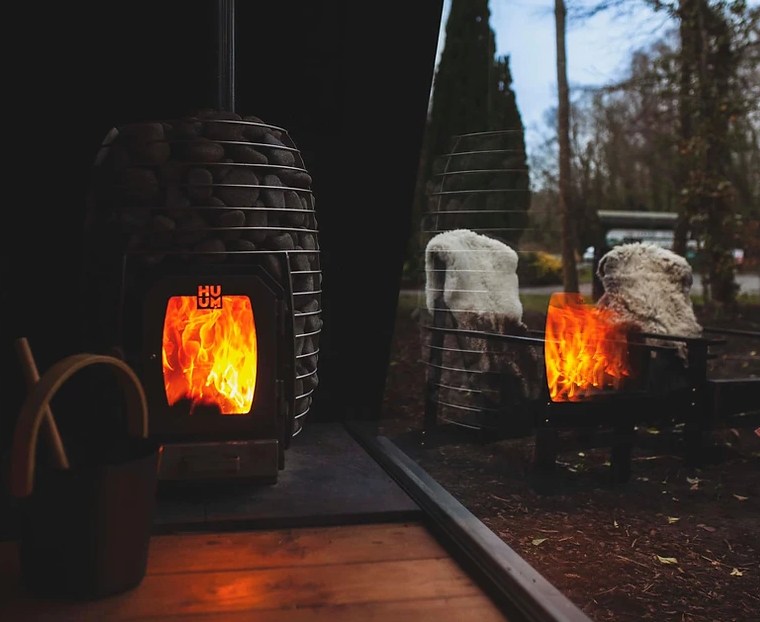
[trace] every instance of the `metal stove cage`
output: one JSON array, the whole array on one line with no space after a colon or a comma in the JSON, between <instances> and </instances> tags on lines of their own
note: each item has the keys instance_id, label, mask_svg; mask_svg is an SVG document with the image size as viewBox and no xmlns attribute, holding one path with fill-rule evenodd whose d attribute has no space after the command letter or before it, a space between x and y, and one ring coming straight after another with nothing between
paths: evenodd
<instances>
[{"instance_id":1,"label":"metal stove cage","mask_svg":"<svg viewBox=\"0 0 760 622\"><path fill-rule=\"evenodd\" d=\"M206 110L177 119L124 125L113 128L106 136L95 162L89 199L86 233L91 242L91 269L114 264L106 257L125 256L145 267L178 266L224 266L228 264L261 266L286 289L293 324L292 403L291 409L292 437L301 432L318 383L317 368L321 327L321 273L317 223L310 177L298 148L284 128L264 123L260 118L224 111ZM114 277L113 273L101 275L101 280Z\"/></svg>"},{"instance_id":2,"label":"metal stove cage","mask_svg":"<svg viewBox=\"0 0 760 622\"><path fill-rule=\"evenodd\" d=\"M520 254L519 241L530 226L527 210L530 205L529 171L522 129L506 129L463 134L452 137L450 150L436 159L433 166L433 176L428 185L428 201L421 220L419 246L423 255L418 273L418 309L422 346L422 362L427 366L426 412L434 411L440 420L475 429L499 429L509 417L513 427L524 429L527 416L523 398L536 395L540 383L541 368L536 343L522 326L490 326L488 330L466 330L474 326L471 312L447 308L440 291L436 297L433 308L429 310L425 295L427 275L424 256L429 241L438 234L459 229L466 229L503 242ZM499 337L503 330L513 331L522 342L517 348ZM505 366L517 371L518 366L523 377L502 373ZM437 264L433 271L444 275L446 267Z\"/></svg>"}]
</instances>

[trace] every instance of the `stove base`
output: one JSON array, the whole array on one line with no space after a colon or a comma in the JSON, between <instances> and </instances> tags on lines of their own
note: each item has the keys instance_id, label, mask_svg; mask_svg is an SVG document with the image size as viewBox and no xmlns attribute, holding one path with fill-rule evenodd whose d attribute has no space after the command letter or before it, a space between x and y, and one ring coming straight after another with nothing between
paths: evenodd
<instances>
[{"instance_id":1,"label":"stove base","mask_svg":"<svg viewBox=\"0 0 760 622\"><path fill-rule=\"evenodd\" d=\"M243 480L266 484L275 484L279 470L279 442L274 439L219 442L179 443L164 444L159 471L159 480L177 481L188 480Z\"/></svg>"}]
</instances>

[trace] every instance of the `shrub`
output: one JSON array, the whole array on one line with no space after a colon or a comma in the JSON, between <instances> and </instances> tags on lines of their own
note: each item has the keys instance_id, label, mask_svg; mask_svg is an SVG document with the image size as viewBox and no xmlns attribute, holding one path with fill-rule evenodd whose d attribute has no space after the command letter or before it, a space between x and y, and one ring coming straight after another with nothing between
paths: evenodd
<instances>
[{"instance_id":1,"label":"shrub","mask_svg":"<svg viewBox=\"0 0 760 622\"><path fill-rule=\"evenodd\" d=\"M520 286L551 285L562 284L562 264L561 259L554 255L541 251L531 251L520 253L517 271Z\"/></svg>"}]
</instances>

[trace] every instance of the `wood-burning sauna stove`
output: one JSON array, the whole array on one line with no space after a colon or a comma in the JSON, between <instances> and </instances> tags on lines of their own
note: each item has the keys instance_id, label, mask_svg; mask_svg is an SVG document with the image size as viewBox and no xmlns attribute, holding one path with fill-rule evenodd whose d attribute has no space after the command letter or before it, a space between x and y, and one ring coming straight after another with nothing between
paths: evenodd
<instances>
[{"instance_id":1,"label":"wood-burning sauna stove","mask_svg":"<svg viewBox=\"0 0 760 622\"><path fill-rule=\"evenodd\" d=\"M86 322L92 349L120 354L135 369L143 383L149 404L151 434L164 444L160 477L164 480L245 478L273 484L283 466L290 441L301 429L317 384L317 363L321 325L321 273L311 180L298 150L284 129L226 111L207 110L178 119L120 126L109 132L94 165L86 229L85 293L92 312Z\"/></svg>"}]
</instances>

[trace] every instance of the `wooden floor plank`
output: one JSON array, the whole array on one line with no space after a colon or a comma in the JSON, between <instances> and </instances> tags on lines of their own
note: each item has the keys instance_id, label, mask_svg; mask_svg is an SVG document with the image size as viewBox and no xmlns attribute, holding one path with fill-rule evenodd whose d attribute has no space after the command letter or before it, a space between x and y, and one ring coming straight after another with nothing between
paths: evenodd
<instances>
[{"instance_id":1,"label":"wooden floor plank","mask_svg":"<svg viewBox=\"0 0 760 622\"><path fill-rule=\"evenodd\" d=\"M311 607L307 608L270 610L257 610L254 615L249 611L227 613L222 617L217 614L143 618L140 622L252 622L339 622L508 622L502 613L488 600L481 595L471 596L439 598L410 601L353 604L330 607Z\"/></svg>"},{"instance_id":2,"label":"wooden floor plank","mask_svg":"<svg viewBox=\"0 0 760 622\"><path fill-rule=\"evenodd\" d=\"M76 617L86 616L111 622L144 618L157 612L188 613L216 613L328 606L390 601L398 601L476 595L479 591L466 574L449 559L375 562L220 572L181 573L146 576L138 589L115 597L88 603L55 603L57 620L68 614ZM11 609L11 619L39 619L38 615L49 609L52 602L45 603L35 600L18 603L24 606L15 611ZM12 617L26 611L26 618Z\"/></svg>"},{"instance_id":3,"label":"wooden floor plank","mask_svg":"<svg viewBox=\"0 0 760 622\"><path fill-rule=\"evenodd\" d=\"M103 612L94 608L72 610L64 608L54 612L50 608L25 611L21 612L15 608L4 611L0 606L1 619L16 622L119 622L231 622L440 622L509 622L502 612L490 601L481 595L472 596L436 598L408 601L369 603L359 603L337 606L305 607L268 610L245 610L196 614L167 612L163 615L151 615L135 617L125 615L103 618Z\"/></svg>"},{"instance_id":4,"label":"wooden floor plank","mask_svg":"<svg viewBox=\"0 0 760 622\"><path fill-rule=\"evenodd\" d=\"M189 572L254 568L272 568L297 564L301 566L321 564L448 557L447 553L423 525L410 523L381 523L376 524L339 526L319 528L301 528L244 532L184 534L153 538L150 547L148 574L159 574L178 571Z\"/></svg>"},{"instance_id":5,"label":"wooden floor plank","mask_svg":"<svg viewBox=\"0 0 760 622\"><path fill-rule=\"evenodd\" d=\"M44 600L28 596L20 586L16 543L0 543L0 620L47 622L125 622L130 621L177 622L189 620L199 622L241 622L252 619L263 622L348 622L352 620L408 622L504 622L505 617L421 523L383 524L224 533L153 536L151 543L148 573L141 584L130 592L97 601L75 602Z\"/></svg>"}]
</instances>

